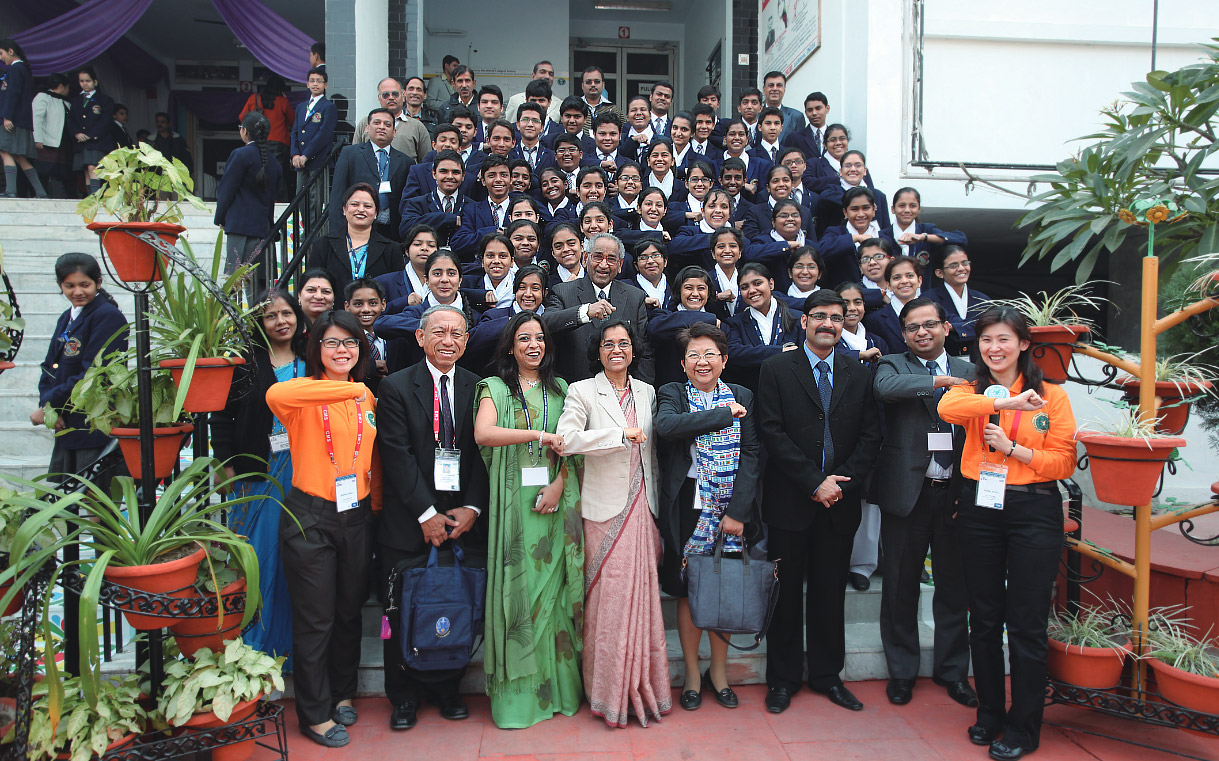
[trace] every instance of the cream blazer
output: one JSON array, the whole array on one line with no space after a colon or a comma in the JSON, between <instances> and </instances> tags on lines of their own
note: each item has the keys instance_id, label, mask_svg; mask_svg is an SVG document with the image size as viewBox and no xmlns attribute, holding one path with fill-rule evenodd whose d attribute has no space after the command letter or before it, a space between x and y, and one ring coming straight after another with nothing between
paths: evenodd
<instances>
[{"instance_id":1,"label":"cream blazer","mask_svg":"<svg viewBox=\"0 0 1219 761\"><path fill-rule=\"evenodd\" d=\"M626 509L631 476L629 445L625 437L627 422L612 386L603 371L592 378L576 382L569 387L563 411L557 425L557 432L565 440L565 454L584 454L584 463L581 472L581 502L583 518L599 522L609 520ZM654 445L653 419L656 403L655 389L649 384L631 377L630 382L635 401L637 423L647 437L642 447L643 478L649 507L655 518L658 511L656 490L657 482L657 460Z\"/></svg>"}]
</instances>

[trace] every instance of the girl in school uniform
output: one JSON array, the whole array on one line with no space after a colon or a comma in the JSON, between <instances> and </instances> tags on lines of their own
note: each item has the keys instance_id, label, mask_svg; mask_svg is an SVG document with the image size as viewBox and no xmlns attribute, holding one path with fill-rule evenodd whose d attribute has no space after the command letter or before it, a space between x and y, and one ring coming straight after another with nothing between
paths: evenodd
<instances>
[{"instance_id":1,"label":"girl in school uniform","mask_svg":"<svg viewBox=\"0 0 1219 761\"><path fill-rule=\"evenodd\" d=\"M58 431L70 430L55 437L50 467L51 473L76 473L97 459L111 438L100 431L90 431L83 414L65 410L73 389L90 367L114 352L124 351L127 347L127 321L113 300L101 287L102 275L99 263L93 256L82 253L67 253L58 258L55 265L56 278L63 294L72 306L59 317L39 378L39 407L29 416L33 425L45 424L44 405L49 404L60 413L54 428Z\"/></svg>"},{"instance_id":2,"label":"girl in school uniform","mask_svg":"<svg viewBox=\"0 0 1219 761\"><path fill-rule=\"evenodd\" d=\"M910 256L918 259L925 269L931 262L931 252L937 246L947 242L963 248L968 245L966 235L959 231L943 231L932 223L920 221L921 207L921 197L917 190L911 187L904 187L895 192L892 202L893 224L881 229L880 236L890 242L896 255Z\"/></svg>"},{"instance_id":3,"label":"girl in school uniform","mask_svg":"<svg viewBox=\"0 0 1219 761\"><path fill-rule=\"evenodd\" d=\"M34 93L29 65L20 46L11 39L2 39L0 43L0 60L8 67L0 81L0 120L3 128L0 132L0 159L4 164L5 186L2 197L16 197L18 166L25 175L38 198L46 198L47 194L32 165L30 159L38 157L33 138L33 113L32 104Z\"/></svg>"},{"instance_id":4,"label":"girl in school uniform","mask_svg":"<svg viewBox=\"0 0 1219 761\"><path fill-rule=\"evenodd\" d=\"M294 122L295 114L285 94L286 85L283 79L277 75L268 76L266 84L256 93L251 94L239 115L239 122L243 122L247 114L259 111L268 121L269 127L267 145L281 169L281 177L294 179L294 173L290 171L290 150L291 130ZM285 184L278 198L283 201L288 201L291 197L290 189Z\"/></svg>"},{"instance_id":5,"label":"girl in school uniform","mask_svg":"<svg viewBox=\"0 0 1219 761\"><path fill-rule=\"evenodd\" d=\"M625 227L630 227L638 223L639 217L639 211L638 204L640 193L643 187L642 172L640 165L633 161L627 161L619 167L615 180L615 184L617 191L615 198L611 205L618 226Z\"/></svg>"},{"instance_id":6,"label":"girl in school uniform","mask_svg":"<svg viewBox=\"0 0 1219 761\"><path fill-rule=\"evenodd\" d=\"M96 176L96 164L108 153L116 147L112 134L111 125L113 121L114 100L101 91L100 84L91 66L77 71L77 80L82 92L74 98L69 116L76 145L76 154L73 166L74 171L84 170L88 193L92 193L99 189L100 183Z\"/></svg>"},{"instance_id":7,"label":"girl in school uniform","mask_svg":"<svg viewBox=\"0 0 1219 761\"><path fill-rule=\"evenodd\" d=\"M687 224L695 224L703 218L702 211L703 202L714 186L716 180L714 170L711 164L701 158L701 154L691 152L687 157L688 166L685 170L685 182L687 189L687 196L684 200L670 202L666 222L679 228Z\"/></svg>"},{"instance_id":8,"label":"girl in school uniform","mask_svg":"<svg viewBox=\"0 0 1219 761\"><path fill-rule=\"evenodd\" d=\"M666 198L671 199L675 202L684 200L687 194L686 185L673 173L674 153L672 140L666 137L655 137L647 147L643 157L644 162L650 169L645 179L644 186L658 188L664 191Z\"/></svg>"}]
</instances>

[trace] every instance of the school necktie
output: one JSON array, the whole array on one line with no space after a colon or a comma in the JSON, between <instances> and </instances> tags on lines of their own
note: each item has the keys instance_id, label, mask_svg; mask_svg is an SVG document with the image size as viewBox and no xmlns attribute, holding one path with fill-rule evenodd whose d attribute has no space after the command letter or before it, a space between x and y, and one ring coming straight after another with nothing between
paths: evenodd
<instances>
[{"instance_id":1,"label":"school necktie","mask_svg":"<svg viewBox=\"0 0 1219 761\"><path fill-rule=\"evenodd\" d=\"M653 127L655 136L663 135L663 129L664 123L663 119L657 117L653 122Z\"/></svg>"},{"instance_id":2,"label":"school necktie","mask_svg":"<svg viewBox=\"0 0 1219 761\"><path fill-rule=\"evenodd\" d=\"M770 154L772 163L777 163L778 159L778 152L776 147L772 147L768 150L770 150Z\"/></svg>"},{"instance_id":3,"label":"school necktie","mask_svg":"<svg viewBox=\"0 0 1219 761\"><path fill-rule=\"evenodd\" d=\"M536 160L537 162L536 154L537 148L522 147L525 158L532 168L536 168Z\"/></svg>"},{"instance_id":4,"label":"school necktie","mask_svg":"<svg viewBox=\"0 0 1219 761\"><path fill-rule=\"evenodd\" d=\"M440 375L440 410L441 444L444 449L452 449L454 445L454 423L448 389L449 379L448 375Z\"/></svg>"},{"instance_id":5,"label":"school necktie","mask_svg":"<svg viewBox=\"0 0 1219 761\"><path fill-rule=\"evenodd\" d=\"M493 218L493 225L496 229L500 227L500 207L496 204L491 204L491 210Z\"/></svg>"},{"instance_id":6,"label":"school necktie","mask_svg":"<svg viewBox=\"0 0 1219 761\"><path fill-rule=\"evenodd\" d=\"M452 197L445 197L444 202L444 213L449 214L453 213L453 201Z\"/></svg>"},{"instance_id":7,"label":"school necktie","mask_svg":"<svg viewBox=\"0 0 1219 761\"><path fill-rule=\"evenodd\" d=\"M937 426L937 430L941 432L951 432L951 428L942 419L938 413L938 404L947 389L941 388L934 388L934 396L937 407L935 418ZM946 469L952 466L953 458L953 453L950 451L936 451L932 453L934 461L941 467ZM930 360L926 363L930 375L933 377L940 374L937 360Z\"/></svg>"},{"instance_id":8,"label":"school necktie","mask_svg":"<svg viewBox=\"0 0 1219 761\"><path fill-rule=\"evenodd\" d=\"M601 153L600 156L600 161L603 162L608 161L611 159L611 155L607 153Z\"/></svg>"},{"instance_id":9,"label":"school necktie","mask_svg":"<svg viewBox=\"0 0 1219 761\"><path fill-rule=\"evenodd\" d=\"M388 181L389 154L387 150L383 148L376 149L379 177L382 183ZM380 210L376 221L383 224L389 221L389 212L390 194L383 192L379 194Z\"/></svg>"},{"instance_id":10,"label":"school necktie","mask_svg":"<svg viewBox=\"0 0 1219 761\"><path fill-rule=\"evenodd\" d=\"M824 418L823 443L822 449L823 453L823 459L822 466L824 471L831 467L834 462L834 448L830 426L830 408L832 393L832 388L829 378L830 365L822 359L814 366L818 373L817 384Z\"/></svg>"},{"instance_id":11,"label":"school necktie","mask_svg":"<svg viewBox=\"0 0 1219 761\"><path fill-rule=\"evenodd\" d=\"M370 349L370 355L373 361L379 361L383 358L377 344L376 338L374 333L368 332L366 330L366 337L368 341Z\"/></svg>"},{"instance_id":12,"label":"school necktie","mask_svg":"<svg viewBox=\"0 0 1219 761\"><path fill-rule=\"evenodd\" d=\"M801 204L801 190L798 188L793 188L793 189L790 195L791 199L798 204ZM799 182L799 178L795 178L796 181Z\"/></svg>"},{"instance_id":13,"label":"school necktie","mask_svg":"<svg viewBox=\"0 0 1219 761\"><path fill-rule=\"evenodd\" d=\"M823 152L822 143L820 132L817 128L813 127L811 130L812 134L813 152L813 156L809 158L817 158L821 156Z\"/></svg>"}]
</instances>

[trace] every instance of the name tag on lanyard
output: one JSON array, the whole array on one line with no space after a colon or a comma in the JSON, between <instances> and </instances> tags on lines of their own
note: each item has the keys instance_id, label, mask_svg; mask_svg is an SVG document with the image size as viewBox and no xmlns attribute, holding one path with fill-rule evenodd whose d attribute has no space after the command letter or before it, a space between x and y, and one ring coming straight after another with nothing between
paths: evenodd
<instances>
[{"instance_id":1,"label":"name tag on lanyard","mask_svg":"<svg viewBox=\"0 0 1219 761\"><path fill-rule=\"evenodd\" d=\"M999 510L1004 509L1008 466L1003 463L991 463L985 460L980 463L977 492L975 503L980 507ZM1017 411L1010 431L1009 440L1015 441L1018 428L1022 415L1022 411ZM984 458L987 447L984 438L985 423L984 419L979 419L978 424L981 444Z\"/></svg>"},{"instance_id":2,"label":"name tag on lanyard","mask_svg":"<svg viewBox=\"0 0 1219 761\"><path fill-rule=\"evenodd\" d=\"M539 439L539 442L528 441L528 448L535 465L531 467L522 467L521 472L522 486L535 487L547 486L550 482L548 466L539 463L544 455L544 449ZM548 402L545 388L542 387L543 414L540 431L545 432L548 424ZM520 397L524 413L526 428L533 431L528 406L524 398L524 393L518 382L518 389L521 389Z\"/></svg>"},{"instance_id":3,"label":"name tag on lanyard","mask_svg":"<svg viewBox=\"0 0 1219 761\"><path fill-rule=\"evenodd\" d=\"M437 444L434 457L434 484L437 491L455 492L460 490L460 451L455 449L448 449L444 447L452 442L440 442L440 390L434 385L433 410L433 428L434 438Z\"/></svg>"},{"instance_id":4,"label":"name tag on lanyard","mask_svg":"<svg viewBox=\"0 0 1219 761\"><path fill-rule=\"evenodd\" d=\"M344 475L335 475L335 500L337 512L343 512L359 507L358 482L355 473ZM322 412L325 441L328 455L336 474L340 471L334 453L333 438L329 416L328 405L322 405ZM353 472L358 466L362 442L363 422L363 416L360 403L356 401L357 432L352 464Z\"/></svg>"}]
</instances>

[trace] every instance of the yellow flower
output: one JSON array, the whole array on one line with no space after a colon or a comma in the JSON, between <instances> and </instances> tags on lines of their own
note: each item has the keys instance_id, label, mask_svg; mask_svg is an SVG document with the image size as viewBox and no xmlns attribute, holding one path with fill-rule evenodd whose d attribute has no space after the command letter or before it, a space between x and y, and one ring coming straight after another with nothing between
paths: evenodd
<instances>
[{"instance_id":1,"label":"yellow flower","mask_svg":"<svg viewBox=\"0 0 1219 761\"><path fill-rule=\"evenodd\" d=\"M1148 209L1144 215L1149 223L1160 223L1166 221L1169 217L1170 213L1168 209L1165 205L1161 204Z\"/></svg>"},{"instance_id":2,"label":"yellow flower","mask_svg":"<svg viewBox=\"0 0 1219 761\"><path fill-rule=\"evenodd\" d=\"M1128 224L1136 224L1137 220L1134 215L1127 209L1120 209L1118 215L1120 220Z\"/></svg>"}]
</instances>

